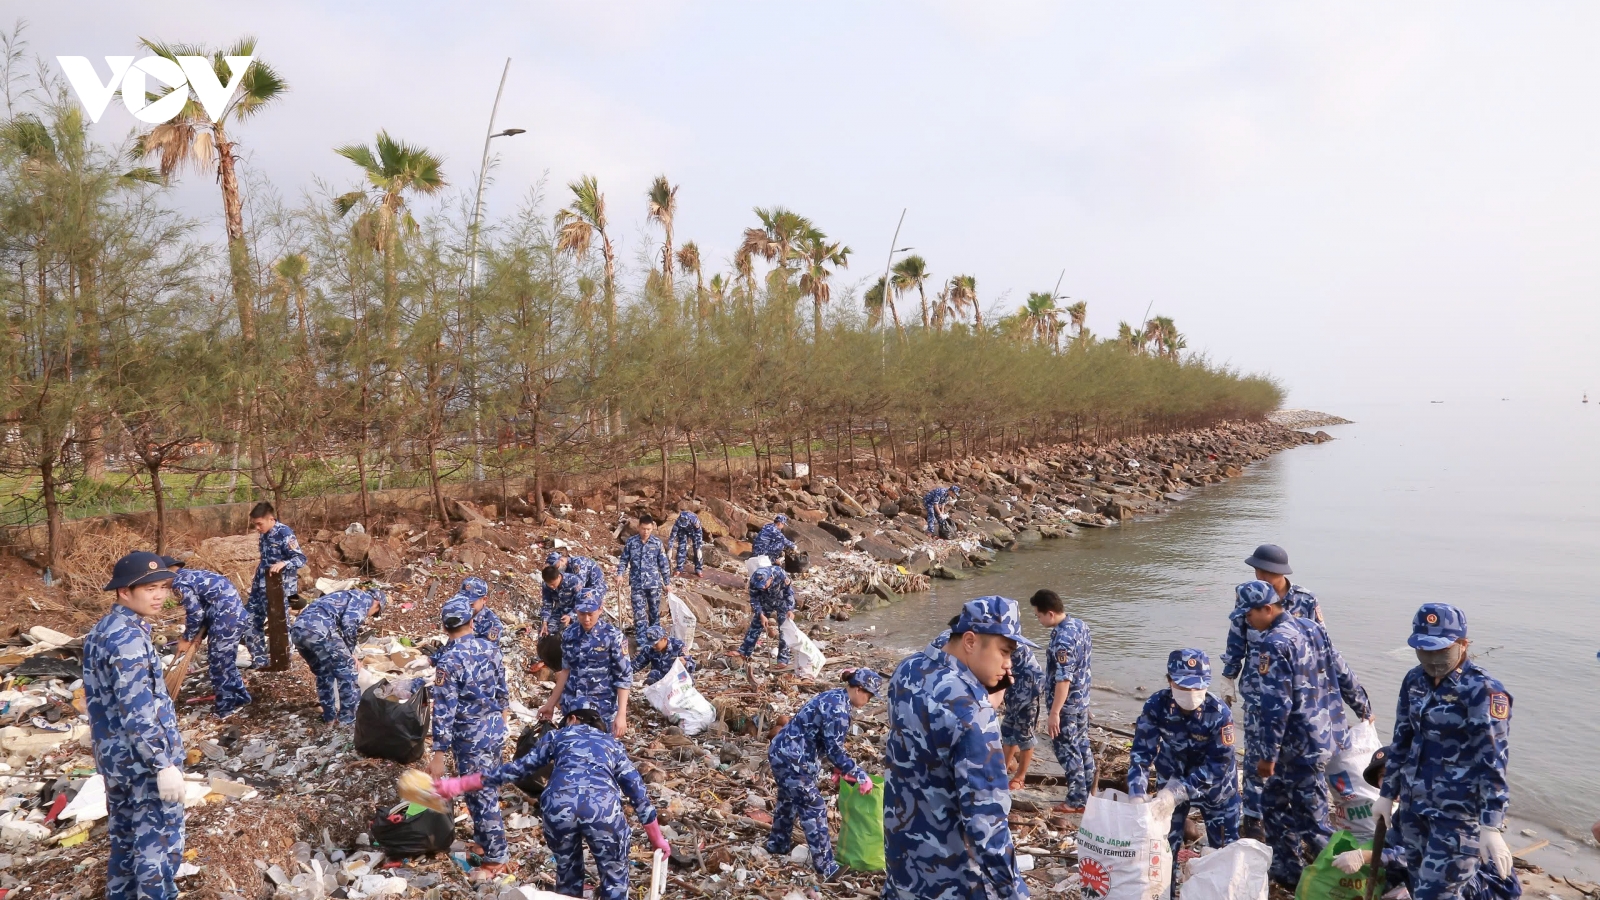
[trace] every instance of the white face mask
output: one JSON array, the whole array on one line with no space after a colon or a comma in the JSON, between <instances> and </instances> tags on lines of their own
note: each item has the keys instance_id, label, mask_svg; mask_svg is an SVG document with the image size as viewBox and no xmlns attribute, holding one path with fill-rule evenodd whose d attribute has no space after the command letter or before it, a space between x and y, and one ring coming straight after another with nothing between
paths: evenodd
<instances>
[{"instance_id":1,"label":"white face mask","mask_svg":"<svg viewBox=\"0 0 1600 900\"><path fill-rule=\"evenodd\" d=\"M1207 691L1203 689L1196 689L1192 690L1173 687L1171 689L1174 700L1181 709L1188 711L1193 711L1197 709L1203 704Z\"/></svg>"}]
</instances>

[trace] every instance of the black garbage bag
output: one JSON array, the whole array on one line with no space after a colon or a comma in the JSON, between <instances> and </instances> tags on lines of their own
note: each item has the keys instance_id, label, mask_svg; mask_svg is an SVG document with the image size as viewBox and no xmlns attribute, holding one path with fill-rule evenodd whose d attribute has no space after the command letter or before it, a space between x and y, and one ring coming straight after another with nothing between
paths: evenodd
<instances>
[{"instance_id":1,"label":"black garbage bag","mask_svg":"<svg viewBox=\"0 0 1600 900\"><path fill-rule=\"evenodd\" d=\"M390 682L380 682L371 686L362 694L356 713L354 732L354 748L363 756L386 759L401 763L412 763L422 758L426 749L431 719L429 688L421 677L410 680L410 697L402 702L386 697L398 685Z\"/></svg>"},{"instance_id":2,"label":"black garbage bag","mask_svg":"<svg viewBox=\"0 0 1600 900\"><path fill-rule=\"evenodd\" d=\"M370 834L373 844L382 850L388 858L396 860L410 857L447 852L454 838L454 825L451 817L430 809L420 807L416 815L408 815L407 811L410 804L402 803L390 809L379 808L370 828Z\"/></svg>"},{"instance_id":3,"label":"black garbage bag","mask_svg":"<svg viewBox=\"0 0 1600 900\"><path fill-rule=\"evenodd\" d=\"M787 550L783 560L783 566L786 572L793 575L803 574L809 566L809 553L804 551Z\"/></svg>"},{"instance_id":4,"label":"black garbage bag","mask_svg":"<svg viewBox=\"0 0 1600 900\"><path fill-rule=\"evenodd\" d=\"M512 783L532 800L537 802L546 786L553 770L553 764L543 767ZM554 724L548 721L543 721L537 725L525 728L519 736L514 748L514 759L518 759L531 752L540 738L555 728Z\"/></svg>"},{"instance_id":5,"label":"black garbage bag","mask_svg":"<svg viewBox=\"0 0 1600 900\"><path fill-rule=\"evenodd\" d=\"M957 530L955 524L947 517L938 519L937 529L939 538L948 540L954 538Z\"/></svg>"}]
</instances>

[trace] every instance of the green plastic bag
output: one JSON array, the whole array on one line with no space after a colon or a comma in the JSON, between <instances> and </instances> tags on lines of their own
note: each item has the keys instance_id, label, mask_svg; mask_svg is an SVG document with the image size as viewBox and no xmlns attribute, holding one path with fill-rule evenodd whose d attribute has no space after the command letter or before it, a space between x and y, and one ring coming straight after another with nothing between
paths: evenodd
<instances>
[{"instance_id":1,"label":"green plastic bag","mask_svg":"<svg viewBox=\"0 0 1600 900\"><path fill-rule=\"evenodd\" d=\"M840 780L838 804L842 822L836 858L841 865L861 872L876 872L885 870L885 855L883 815L884 803L883 779L879 776L872 776L873 790L864 795L860 794L856 785Z\"/></svg>"},{"instance_id":2,"label":"green plastic bag","mask_svg":"<svg viewBox=\"0 0 1600 900\"><path fill-rule=\"evenodd\" d=\"M1333 859L1340 854L1355 849L1371 850L1371 843L1359 843L1350 832L1342 830L1334 834L1327 845L1312 864L1304 868L1295 893L1296 900L1365 900L1368 879L1371 875L1373 866L1370 862L1355 874L1344 873L1333 865ZM1374 892L1374 897L1381 893L1381 889Z\"/></svg>"}]
</instances>

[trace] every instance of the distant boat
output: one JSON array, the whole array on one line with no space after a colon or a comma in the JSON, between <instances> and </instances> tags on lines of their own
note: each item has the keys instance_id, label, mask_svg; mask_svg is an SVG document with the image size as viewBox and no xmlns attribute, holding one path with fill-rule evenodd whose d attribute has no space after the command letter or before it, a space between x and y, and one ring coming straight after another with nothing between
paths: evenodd
<instances>
[{"instance_id":1,"label":"distant boat","mask_svg":"<svg viewBox=\"0 0 1600 900\"><path fill-rule=\"evenodd\" d=\"M1589 401L1587 397L1587 396L1586 392L1583 396L1582 403L1587 404Z\"/></svg>"},{"instance_id":2,"label":"distant boat","mask_svg":"<svg viewBox=\"0 0 1600 900\"><path fill-rule=\"evenodd\" d=\"M1442 404L1446 401L1438 400L1431 400L1430 403L1433 404Z\"/></svg>"}]
</instances>

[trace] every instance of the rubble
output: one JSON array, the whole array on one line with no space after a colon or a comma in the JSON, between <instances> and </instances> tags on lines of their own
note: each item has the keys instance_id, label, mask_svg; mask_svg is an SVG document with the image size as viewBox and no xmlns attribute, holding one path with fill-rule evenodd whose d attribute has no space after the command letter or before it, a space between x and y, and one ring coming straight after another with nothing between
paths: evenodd
<instances>
[{"instance_id":1,"label":"rubble","mask_svg":"<svg viewBox=\"0 0 1600 900\"><path fill-rule=\"evenodd\" d=\"M624 743L647 781L675 855L667 894L688 897L812 897L816 881L804 848L776 858L763 850L774 788L765 757L767 741L814 693L836 686L843 669L865 665L890 673L898 655L834 627L853 614L928 589L930 578L967 578L1006 549L1161 512L1196 486L1221 480L1277 449L1310 441L1310 436L1262 424L1238 424L1195 433L999 453L893 471L820 472L801 465L734 502L715 497L692 502L709 532L704 578L675 578L673 588L698 618L695 685L714 704L716 719L692 738L637 699ZM517 897L552 888L555 870L541 837L536 805L514 788L500 793L514 864L499 882L470 881L469 823L458 805L457 841L450 855L391 862L371 840L373 819L393 807L400 764L356 755L349 730L321 725L312 678L300 661L285 673L246 672L254 703L223 722L211 716L206 667L194 666L177 700L192 802L187 813L185 891L197 898ZM365 529L297 523L309 561L299 583L308 597L376 578L393 602L355 649L362 689L383 679L433 679L427 649L442 644L438 609L469 573L490 581L492 605L506 625L501 644L510 683L513 740L550 694L549 672L532 673L543 554L554 545L601 560L609 576L608 613L629 624L626 584L615 575L617 514L639 511L656 490L627 484L622 511L595 498L548 497L557 515L543 522L453 500L450 525L411 523L402 511L374 517ZM107 848L104 816L93 816L96 775L74 678L18 675L26 661L51 649L74 661L74 637L33 627L0 649L0 888L31 886L34 896L92 897L102 892ZM807 553L809 565L795 577L797 626L826 654L828 664L813 683L768 670L775 643L764 638L751 673L725 657L742 636L750 615L742 560L750 536L778 512L790 514L789 535ZM1026 876L1038 896L1073 894L1074 826L1049 812L1063 794L1044 752L1013 804L1012 831L1034 866ZM254 534L203 540L192 562L222 571L246 589L257 557ZM952 541L924 535L920 497L929 487L954 481L965 486L953 517L961 532ZM847 750L869 770L882 771L887 715L880 701L858 712ZM1127 730L1099 720L1094 734L1104 788L1125 777ZM883 876L850 872L826 896L877 896ZM179 606L154 626L158 647L175 639L183 625ZM43 821L60 796L88 810ZM635 885L647 879L650 855L635 841ZM522 497L505 505L532 513Z\"/></svg>"}]
</instances>

